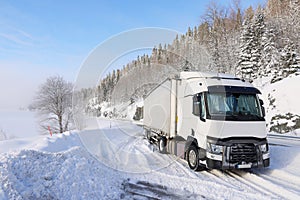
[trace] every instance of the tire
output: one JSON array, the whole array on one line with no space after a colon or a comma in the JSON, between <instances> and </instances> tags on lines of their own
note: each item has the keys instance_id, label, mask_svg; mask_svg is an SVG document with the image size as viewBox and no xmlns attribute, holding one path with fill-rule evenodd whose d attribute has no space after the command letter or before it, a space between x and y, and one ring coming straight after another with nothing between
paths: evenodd
<instances>
[{"instance_id":1,"label":"tire","mask_svg":"<svg viewBox=\"0 0 300 200\"><path fill-rule=\"evenodd\" d=\"M149 142L151 138L151 131L149 130L145 130L145 134L147 139L148 139Z\"/></svg>"},{"instance_id":2,"label":"tire","mask_svg":"<svg viewBox=\"0 0 300 200\"><path fill-rule=\"evenodd\" d=\"M199 153L197 147L195 145L191 145L191 147L190 145L187 152L187 156L186 156L189 167L193 170L196 171L202 170L203 168L199 162Z\"/></svg>"},{"instance_id":3,"label":"tire","mask_svg":"<svg viewBox=\"0 0 300 200\"><path fill-rule=\"evenodd\" d=\"M158 142L158 144L159 152L164 154L167 153L166 144L167 146L167 141L166 137L162 136L162 138L161 136Z\"/></svg>"}]
</instances>

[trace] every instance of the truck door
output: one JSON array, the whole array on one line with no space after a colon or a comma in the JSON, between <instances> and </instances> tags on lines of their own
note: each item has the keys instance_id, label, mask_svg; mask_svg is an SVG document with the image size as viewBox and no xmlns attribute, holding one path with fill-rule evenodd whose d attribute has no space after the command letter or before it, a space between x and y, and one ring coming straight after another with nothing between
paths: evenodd
<instances>
[{"instance_id":1,"label":"truck door","mask_svg":"<svg viewBox=\"0 0 300 200\"><path fill-rule=\"evenodd\" d=\"M194 132L194 136L197 140L198 144L199 147L204 149L205 147L205 143L206 139L207 131L208 124L206 122L206 118L207 112L205 100L205 93L198 93L193 96L193 115L197 118L197 122L195 125L193 132Z\"/></svg>"}]
</instances>

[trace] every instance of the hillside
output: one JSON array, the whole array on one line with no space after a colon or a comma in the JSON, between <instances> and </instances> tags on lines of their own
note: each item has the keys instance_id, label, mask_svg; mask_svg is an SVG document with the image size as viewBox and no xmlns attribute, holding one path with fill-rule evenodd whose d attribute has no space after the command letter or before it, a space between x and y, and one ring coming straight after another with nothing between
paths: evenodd
<instances>
[{"instance_id":1,"label":"hillside","mask_svg":"<svg viewBox=\"0 0 300 200\"><path fill-rule=\"evenodd\" d=\"M291 75L284 79L274 83L270 82L271 77L267 77L255 80L254 85L260 89L262 93L262 97L265 103L266 111L266 119L268 131L272 132L281 133L286 133L290 132L290 134L300 134L299 130L297 131L295 130L300 128L300 110L299 103L298 99L299 95L297 91L300 91L300 78L299 73L295 74Z\"/></svg>"},{"instance_id":2,"label":"hillside","mask_svg":"<svg viewBox=\"0 0 300 200\"><path fill-rule=\"evenodd\" d=\"M300 29L299 23L294 23L299 20L300 12L300 5L299 1L293 0L268 0L265 6L258 5L257 8L249 7L243 11L238 4L232 7L222 7L213 3L209 5L199 25L193 28L188 28L185 34L177 35L171 44L158 44L152 50L150 55L141 55L123 66L119 66L118 70L112 69L108 75L101 80L94 92L98 102L114 102L117 104L125 102L131 99L140 98L148 92L154 85L159 83L168 77L174 76L181 71L207 71L228 73L236 75L251 82L264 77L271 77L270 81L274 83L296 72L300 69L299 35Z\"/></svg>"},{"instance_id":3,"label":"hillside","mask_svg":"<svg viewBox=\"0 0 300 200\"><path fill-rule=\"evenodd\" d=\"M145 96L154 87L168 77L175 77L181 71L200 71L223 72L235 75L250 82L254 82L257 87L262 88L263 94L270 95L264 97L267 114L268 131L282 133L290 132L300 127L299 122L299 113L294 102L290 103L283 99L295 99L294 92L298 78L292 78L293 81L286 81L298 74L300 67L299 37L300 27L299 23L295 23L300 15L300 2L293 0L269 0L264 6L250 7L243 11L238 4L232 7L221 7L212 3L208 8L199 25L193 28L189 28L185 34L177 35L171 44L158 44L152 50L150 55L140 55L135 59L116 70L112 70L108 75L101 80L97 88L84 89L78 92L83 95L78 95L85 108L85 114L96 116L108 110L114 113L115 117L121 117L130 116L124 111L128 108L123 105L131 105ZM287 85L291 88L287 94L282 90ZM285 109L288 102L290 109Z\"/></svg>"}]
</instances>

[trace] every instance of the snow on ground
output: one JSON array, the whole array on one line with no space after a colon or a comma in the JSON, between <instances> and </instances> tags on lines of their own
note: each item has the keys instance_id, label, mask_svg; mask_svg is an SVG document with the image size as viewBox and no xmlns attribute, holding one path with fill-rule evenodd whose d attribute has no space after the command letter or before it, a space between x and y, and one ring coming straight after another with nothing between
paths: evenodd
<instances>
[{"instance_id":1,"label":"snow on ground","mask_svg":"<svg viewBox=\"0 0 300 200\"><path fill-rule=\"evenodd\" d=\"M87 122L88 129L80 132L72 132L51 136L41 136L29 138L0 141L0 199L134 199L147 199L138 193L142 193L146 196L154 195L163 199L299 199L300 193L300 173L298 169L300 165L300 147L295 145L289 146L271 145L271 166L267 169L247 171L236 171L222 172L218 170L212 170L200 172L194 172L189 169L186 162L171 155L158 153L156 149L144 139L142 128L126 121L113 121L100 119L96 123L94 118L91 122Z\"/></svg>"},{"instance_id":2,"label":"snow on ground","mask_svg":"<svg viewBox=\"0 0 300 200\"><path fill-rule=\"evenodd\" d=\"M73 147L66 151L55 153L50 153L34 150L24 150L14 153L1 155L0 161L1 169L0 180L1 178L2 198L15 199L99 199L99 197L106 199L119 199L120 190L116 186L113 191L105 183L109 180L109 184L114 185L114 184L120 185L118 181L115 183L110 178L117 175L113 171L102 166L100 168L98 161L93 157L83 148L77 147Z\"/></svg>"},{"instance_id":3,"label":"snow on ground","mask_svg":"<svg viewBox=\"0 0 300 200\"><path fill-rule=\"evenodd\" d=\"M15 138L20 138L37 136L39 134L34 112L27 111L23 110L0 110L0 140Z\"/></svg>"},{"instance_id":4,"label":"snow on ground","mask_svg":"<svg viewBox=\"0 0 300 200\"><path fill-rule=\"evenodd\" d=\"M114 185L121 185L117 172L100 164L98 160L90 154L82 144L77 131L72 133L65 133L61 135L47 136L41 136L30 138L0 141L0 178L1 182L0 189L0 199L99 199L99 197L106 199L119 199L121 191L120 187L114 187ZM105 184L109 180L109 185Z\"/></svg>"}]
</instances>

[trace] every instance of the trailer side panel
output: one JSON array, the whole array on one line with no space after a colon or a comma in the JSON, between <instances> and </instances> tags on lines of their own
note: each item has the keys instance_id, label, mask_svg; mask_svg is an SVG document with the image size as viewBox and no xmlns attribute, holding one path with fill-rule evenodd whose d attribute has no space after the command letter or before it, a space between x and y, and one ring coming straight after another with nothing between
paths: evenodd
<instances>
[{"instance_id":1,"label":"trailer side panel","mask_svg":"<svg viewBox=\"0 0 300 200\"><path fill-rule=\"evenodd\" d=\"M157 87L149 93L147 97L144 100L144 122L143 120L144 126L145 126L154 130L157 130L161 132L165 135L169 137L170 136L171 118L172 114L171 113L171 101L172 85L172 81L168 79L167 79Z\"/></svg>"}]
</instances>

